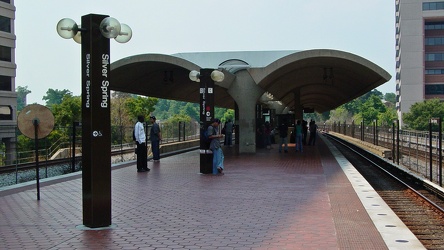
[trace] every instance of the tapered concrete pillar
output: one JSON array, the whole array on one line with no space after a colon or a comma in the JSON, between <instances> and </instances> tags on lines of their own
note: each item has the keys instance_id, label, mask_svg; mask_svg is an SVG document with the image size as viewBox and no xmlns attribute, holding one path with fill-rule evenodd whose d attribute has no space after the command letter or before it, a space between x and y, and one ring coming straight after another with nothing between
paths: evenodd
<instances>
[{"instance_id":1,"label":"tapered concrete pillar","mask_svg":"<svg viewBox=\"0 0 444 250\"><path fill-rule=\"evenodd\" d=\"M256 132L255 119L255 110L257 101L259 98L265 91L257 85L246 70L236 72L236 77L228 89L228 92L236 102L239 109L239 153L256 153L255 136Z\"/></svg>"}]
</instances>

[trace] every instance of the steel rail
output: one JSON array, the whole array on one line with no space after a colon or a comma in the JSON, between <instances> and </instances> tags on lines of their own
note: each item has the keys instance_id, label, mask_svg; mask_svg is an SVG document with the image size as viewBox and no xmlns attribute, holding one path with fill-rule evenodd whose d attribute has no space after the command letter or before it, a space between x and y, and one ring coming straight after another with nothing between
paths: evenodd
<instances>
[{"instance_id":1,"label":"steel rail","mask_svg":"<svg viewBox=\"0 0 444 250\"><path fill-rule=\"evenodd\" d=\"M340 139L329 134L323 134L330 138L334 140L350 150L364 159L376 167L383 171L392 178L403 185L411 191L421 198L426 202L431 205L439 211L444 214L444 208L443 208L423 195L414 188L409 185L382 167L377 163L370 159L353 148L347 143ZM416 177L412 176L411 177L416 179L420 182L422 186L424 186L423 181L416 178ZM433 190L429 190L430 193Z\"/></svg>"}]
</instances>

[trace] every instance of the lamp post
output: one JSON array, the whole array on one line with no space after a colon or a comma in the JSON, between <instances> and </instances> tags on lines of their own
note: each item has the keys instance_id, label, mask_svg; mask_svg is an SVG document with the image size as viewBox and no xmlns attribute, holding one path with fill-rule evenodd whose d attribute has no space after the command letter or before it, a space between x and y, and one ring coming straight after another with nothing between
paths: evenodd
<instances>
[{"instance_id":1,"label":"lamp post","mask_svg":"<svg viewBox=\"0 0 444 250\"><path fill-rule=\"evenodd\" d=\"M212 69L201 69L200 72L194 70L190 72L189 77L191 81L200 82L200 129L201 134L207 129L211 121L214 117L214 82L222 82L224 78L224 75L221 71ZM212 165L212 151L207 148L205 143L204 138L201 137L200 142L200 173L205 174L209 174L213 172Z\"/></svg>"},{"instance_id":2,"label":"lamp post","mask_svg":"<svg viewBox=\"0 0 444 250\"><path fill-rule=\"evenodd\" d=\"M125 43L131 39L132 31L127 25L121 24L115 19L105 15L90 14L81 17L81 29L72 19L66 18L59 21L56 28L59 35L66 39L73 38L76 42L81 44L82 82L82 184L83 218L84 226L92 228L107 227L111 225L111 151L110 102L110 45L109 38L113 38L120 43Z\"/></svg>"}]
</instances>

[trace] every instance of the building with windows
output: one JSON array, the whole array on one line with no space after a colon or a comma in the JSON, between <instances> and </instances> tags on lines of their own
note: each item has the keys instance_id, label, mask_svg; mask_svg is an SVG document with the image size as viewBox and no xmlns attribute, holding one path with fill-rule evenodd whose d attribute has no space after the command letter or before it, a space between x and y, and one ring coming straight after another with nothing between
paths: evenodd
<instances>
[{"instance_id":1,"label":"building with windows","mask_svg":"<svg viewBox=\"0 0 444 250\"><path fill-rule=\"evenodd\" d=\"M425 100L435 98L444 99L444 1L408 0L396 0L396 88L398 117L402 125L402 114L408 112L413 104Z\"/></svg>"},{"instance_id":2,"label":"building with windows","mask_svg":"<svg viewBox=\"0 0 444 250\"><path fill-rule=\"evenodd\" d=\"M0 137L1 141L6 147L6 152L0 152L5 159L6 157L6 164L11 164L15 157L15 130L17 123L16 119L17 115L17 95L15 91L15 79L16 73L15 54L16 38L14 30L15 11L14 0L0 0Z\"/></svg>"}]
</instances>

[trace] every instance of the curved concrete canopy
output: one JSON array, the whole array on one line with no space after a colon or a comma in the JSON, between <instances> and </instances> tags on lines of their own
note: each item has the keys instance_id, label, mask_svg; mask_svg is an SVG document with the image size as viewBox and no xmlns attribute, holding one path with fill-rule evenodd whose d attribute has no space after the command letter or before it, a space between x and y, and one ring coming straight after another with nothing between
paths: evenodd
<instances>
[{"instance_id":1,"label":"curved concrete canopy","mask_svg":"<svg viewBox=\"0 0 444 250\"><path fill-rule=\"evenodd\" d=\"M195 103L199 103L199 83L189 80L189 74L191 70L200 70L199 66L189 61L177 57L160 54L142 54L121 59L111 64L112 80L111 89L113 90L147 96ZM227 92L226 88L219 86L215 86L215 104L220 107L234 108L234 102Z\"/></svg>"},{"instance_id":2,"label":"curved concrete canopy","mask_svg":"<svg viewBox=\"0 0 444 250\"><path fill-rule=\"evenodd\" d=\"M320 113L331 110L360 96L390 80L391 76L384 70L375 64L363 58L353 54L336 50L319 49L297 52L277 60L263 68L252 68L248 70L255 81L265 90L273 95L275 99L281 101L283 104L291 109L298 105L307 108L311 108ZM300 94L299 98L300 102L295 104L296 99L294 93L298 90Z\"/></svg>"},{"instance_id":3,"label":"curved concrete canopy","mask_svg":"<svg viewBox=\"0 0 444 250\"><path fill-rule=\"evenodd\" d=\"M216 68L229 60L240 61L249 64L242 70L247 70L255 82L274 97L274 101L280 101L283 105L292 109L301 105L306 108L312 108L318 112L323 112L333 109L362 95L388 81L391 77L386 71L364 58L343 51L320 49L322 50L296 51L236 52L193 53L172 55L152 54L146 54L133 56L122 59L111 64L112 80L111 89L119 91L167 99L199 103L199 84L190 80L188 76L191 70L200 70L201 67ZM224 70L226 76L224 81L216 84L215 95L215 105L219 107L234 108L234 101L227 91L237 71ZM295 99L295 93L300 93L299 99Z\"/></svg>"}]
</instances>

